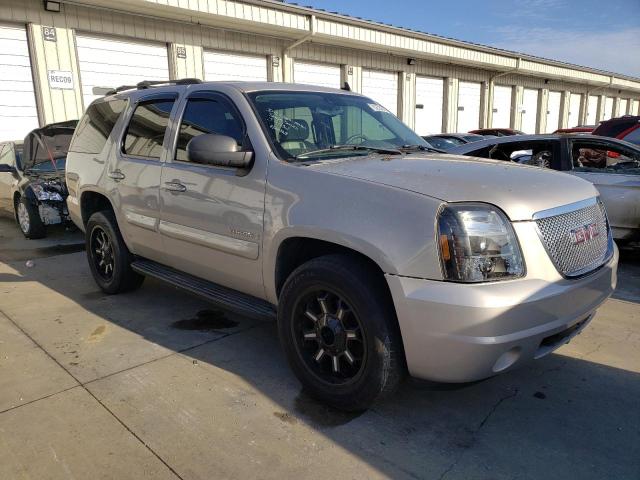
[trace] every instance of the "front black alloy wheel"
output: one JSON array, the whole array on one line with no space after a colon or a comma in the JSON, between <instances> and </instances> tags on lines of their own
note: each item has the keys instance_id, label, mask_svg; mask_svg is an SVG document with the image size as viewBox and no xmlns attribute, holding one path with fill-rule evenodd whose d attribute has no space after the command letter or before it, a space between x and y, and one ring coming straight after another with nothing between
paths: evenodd
<instances>
[{"instance_id":1,"label":"front black alloy wheel","mask_svg":"<svg viewBox=\"0 0 640 480\"><path fill-rule=\"evenodd\" d=\"M336 408L349 411L363 411L379 398L394 391L406 371L401 338L393 304L382 273L367 261L355 256L344 254L334 254L315 258L298 267L287 279L279 296L278 313L278 327L281 343L293 371L309 394Z\"/></svg>"},{"instance_id":2,"label":"front black alloy wheel","mask_svg":"<svg viewBox=\"0 0 640 480\"><path fill-rule=\"evenodd\" d=\"M362 372L365 363L367 346L363 328L358 317L341 295L328 289L312 288L308 293L300 298L295 309L295 320L291 323L298 353L309 369L320 380L329 384L347 384L355 380Z\"/></svg>"}]
</instances>

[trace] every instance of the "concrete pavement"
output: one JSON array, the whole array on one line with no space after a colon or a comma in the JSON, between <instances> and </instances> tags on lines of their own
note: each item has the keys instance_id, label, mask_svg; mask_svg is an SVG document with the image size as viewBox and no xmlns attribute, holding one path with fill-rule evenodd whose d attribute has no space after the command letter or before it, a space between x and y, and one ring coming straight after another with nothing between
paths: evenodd
<instances>
[{"instance_id":1,"label":"concrete pavement","mask_svg":"<svg viewBox=\"0 0 640 480\"><path fill-rule=\"evenodd\" d=\"M162 283L147 280L138 292L112 297L101 294L91 279L78 233L58 231L46 241L25 241L11 222L2 220L0 227L0 479L11 479L272 478L597 479L639 479L640 469L640 257L625 251L616 298L608 301L584 333L549 357L512 372L475 384L443 385L408 380L397 394L359 416L336 412L308 398L289 370L279 347L274 324L225 314L214 307Z\"/></svg>"}]
</instances>

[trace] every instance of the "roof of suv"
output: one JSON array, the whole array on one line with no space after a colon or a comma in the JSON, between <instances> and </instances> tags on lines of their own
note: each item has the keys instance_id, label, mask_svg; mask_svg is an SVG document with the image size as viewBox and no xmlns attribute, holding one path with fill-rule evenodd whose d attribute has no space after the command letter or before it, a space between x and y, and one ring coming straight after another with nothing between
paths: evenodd
<instances>
[{"instance_id":1,"label":"roof of suv","mask_svg":"<svg viewBox=\"0 0 640 480\"><path fill-rule=\"evenodd\" d=\"M620 117L601 122L592 132L594 135L598 135L610 137L615 137L637 124L640 123L640 116L625 115L625 116Z\"/></svg>"},{"instance_id":2,"label":"roof of suv","mask_svg":"<svg viewBox=\"0 0 640 480\"><path fill-rule=\"evenodd\" d=\"M177 83L173 84L169 82L165 84L152 85L141 87L132 86L127 89L109 93L105 96L113 95L123 97L128 97L135 94L158 93L181 91L190 88L199 89L209 86L225 86L234 88L244 93L260 91L279 91L320 92L339 94L361 95L359 93L348 90L313 85L273 82L226 81L194 82L190 83Z\"/></svg>"}]
</instances>

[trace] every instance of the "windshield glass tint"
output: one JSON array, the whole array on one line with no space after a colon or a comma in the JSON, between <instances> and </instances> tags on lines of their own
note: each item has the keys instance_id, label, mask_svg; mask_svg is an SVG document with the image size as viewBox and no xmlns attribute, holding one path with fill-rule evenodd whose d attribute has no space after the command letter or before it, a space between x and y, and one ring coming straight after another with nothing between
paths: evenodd
<instances>
[{"instance_id":1,"label":"windshield glass tint","mask_svg":"<svg viewBox=\"0 0 640 480\"><path fill-rule=\"evenodd\" d=\"M369 99L357 96L322 92L256 92L249 95L278 154L282 159L293 160L303 154L305 160L354 155L354 151L319 152L315 155L310 152L329 148L333 146L349 145L385 149L395 149L408 145L418 145L429 147L426 142L383 107ZM356 154L366 154L365 150Z\"/></svg>"}]
</instances>

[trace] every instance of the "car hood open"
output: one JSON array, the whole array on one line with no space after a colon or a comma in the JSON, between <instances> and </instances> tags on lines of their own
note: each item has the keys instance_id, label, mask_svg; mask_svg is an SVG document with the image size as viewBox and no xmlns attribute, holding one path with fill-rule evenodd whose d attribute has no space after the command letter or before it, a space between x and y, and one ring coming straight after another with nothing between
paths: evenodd
<instances>
[{"instance_id":1,"label":"car hood open","mask_svg":"<svg viewBox=\"0 0 640 480\"><path fill-rule=\"evenodd\" d=\"M597 196L597 191L590 183L570 175L545 169L514 164L508 162L442 154L415 154L400 156L375 154L362 157L353 157L310 164L308 168L334 174L382 184L422 194L448 202L472 201L490 203L502 209L512 221L530 221L535 213Z\"/></svg>"}]
</instances>

